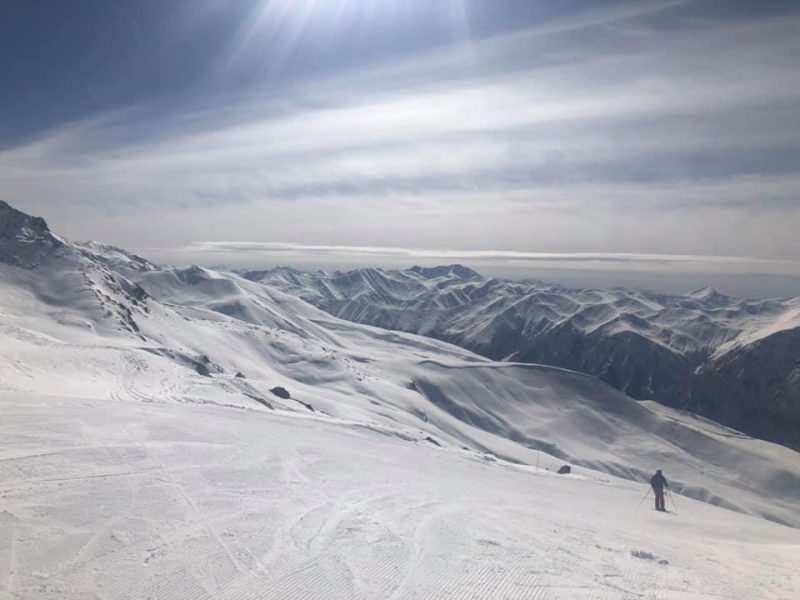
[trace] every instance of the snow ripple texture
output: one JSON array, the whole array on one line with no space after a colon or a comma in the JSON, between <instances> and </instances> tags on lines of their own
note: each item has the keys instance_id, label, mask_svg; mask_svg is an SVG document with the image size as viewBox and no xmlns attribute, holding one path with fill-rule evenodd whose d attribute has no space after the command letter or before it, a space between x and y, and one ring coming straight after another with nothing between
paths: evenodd
<instances>
[{"instance_id":1,"label":"snow ripple texture","mask_svg":"<svg viewBox=\"0 0 800 600\"><path fill-rule=\"evenodd\" d=\"M443 450L357 428L296 416L215 407L27 398L2 393L0 435L7 443L0 462L0 598L133 600L390 599L439 599L794 598L799 588L800 531L681 498L680 515L655 513L648 503L637 508L644 486L535 471L508 463L486 461L472 453Z\"/></svg>"}]
</instances>

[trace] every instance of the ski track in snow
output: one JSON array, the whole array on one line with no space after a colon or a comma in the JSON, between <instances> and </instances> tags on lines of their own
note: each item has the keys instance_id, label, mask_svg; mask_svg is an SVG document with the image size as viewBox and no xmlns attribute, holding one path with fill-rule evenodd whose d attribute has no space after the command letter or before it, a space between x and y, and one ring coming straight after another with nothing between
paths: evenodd
<instances>
[{"instance_id":1,"label":"ski track in snow","mask_svg":"<svg viewBox=\"0 0 800 600\"><path fill-rule=\"evenodd\" d=\"M657 514L646 506L635 510L643 487L607 485L587 479L543 476L370 431L345 424L325 423L282 414L174 404L69 400L25 403L17 393L0 393L1 435L19 445L0 462L0 572L1 598L133 600L391 599L395 600L689 598L793 598L796 591L800 532L683 498L680 517ZM57 467L62 477L45 476Z\"/></svg>"}]
</instances>

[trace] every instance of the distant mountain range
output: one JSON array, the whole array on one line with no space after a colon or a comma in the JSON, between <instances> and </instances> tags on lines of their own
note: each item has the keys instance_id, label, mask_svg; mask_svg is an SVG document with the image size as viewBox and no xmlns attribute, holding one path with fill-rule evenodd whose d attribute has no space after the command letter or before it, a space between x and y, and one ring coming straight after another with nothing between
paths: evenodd
<instances>
[{"instance_id":1,"label":"distant mountain range","mask_svg":"<svg viewBox=\"0 0 800 600\"><path fill-rule=\"evenodd\" d=\"M285 267L242 273L245 278L288 292L336 316L359 323L420 334L462 346L491 359L552 365L592 374L634 398L654 400L671 407L692 411L761 438L800 448L800 299L751 300L729 297L707 287L686 295L668 295L633 289L576 289L535 281L513 281L484 277L461 264L430 268L416 267L406 270L358 269L346 272L304 272Z\"/></svg>"},{"instance_id":2,"label":"distant mountain range","mask_svg":"<svg viewBox=\"0 0 800 600\"><path fill-rule=\"evenodd\" d=\"M461 267L410 270L404 274L364 271L341 276L307 275L285 270L273 272L273 286L251 281L235 274L196 267L176 268L157 265L119 248L100 243L74 243L50 231L46 223L0 201L0 394L14 402L38 403L40 398L84 399L112 404L131 403L220 407L272 415L276 421L299 418L298 428L313 441L319 421L430 450L531 465L540 460L551 469L564 463L642 482L657 468L668 465L672 490L711 503L800 527L796 498L800 479L800 464L794 451L750 437L695 416L648 402L637 402L594 377L554 367L492 361L460 347L421 336L344 321L276 288L294 281L294 292L321 296L341 294L370 311L374 305L364 294L388 304L407 296L408 308L393 310L427 333L436 323L440 310L458 311L470 295L486 287L488 305L514 303L511 296L490 289L513 284L488 281ZM464 330L479 340L487 323L464 323ZM561 313L572 305L565 294L552 295Z\"/></svg>"}]
</instances>

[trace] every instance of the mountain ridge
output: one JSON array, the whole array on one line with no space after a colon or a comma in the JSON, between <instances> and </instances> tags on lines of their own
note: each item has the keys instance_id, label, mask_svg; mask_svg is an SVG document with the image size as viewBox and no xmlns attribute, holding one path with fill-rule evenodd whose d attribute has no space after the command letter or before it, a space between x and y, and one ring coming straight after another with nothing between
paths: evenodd
<instances>
[{"instance_id":1,"label":"mountain ridge","mask_svg":"<svg viewBox=\"0 0 800 600\"><path fill-rule=\"evenodd\" d=\"M496 278L454 276L449 266L436 270L371 269L367 278L364 271L293 273L290 280L277 271L244 271L243 276L287 291L343 319L425 335L462 346L490 359L549 364L592 374L637 399L653 399L674 408L689 410L760 437L800 448L800 349L800 298L753 300L734 298L707 287L680 296L627 288L579 289L536 281L508 281ZM751 366L769 364L762 375Z\"/></svg>"},{"instance_id":2,"label":"mountain ridge","mask_svg":"<svg viewBox=\"0 0 800 600\"><path fill-rule=\"evenodd\" d=\"M357 324L333 316L292 295L233 274L195 266L185 269L143 264L113 246L77 244L64 240L62 250L29 267L0 262L0 388L20 399L41 394L127 403L207 405L317 419L446 452L462 452L528 466L541 461L552 470L566 459L584 476L602 479L617 477L638 482L668 459L673 491L722 507L800 527L796 493L800 486L800 462L793 451L742 435L732 436L724 429L675 412L656 410L633 400L590 375L544 366L494 362L459 347L426 337ZM357 277L350 283L363 291L362 280ZM458 277L451 269L444 277Z\"/></svg>"}]
</instances>

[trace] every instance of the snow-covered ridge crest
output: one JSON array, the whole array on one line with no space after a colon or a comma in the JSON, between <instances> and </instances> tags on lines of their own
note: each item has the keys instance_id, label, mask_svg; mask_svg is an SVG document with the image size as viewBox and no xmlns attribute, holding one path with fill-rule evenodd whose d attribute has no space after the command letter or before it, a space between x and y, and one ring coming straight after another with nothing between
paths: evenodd
<instances>
[{"instance_id":1,"label":"snow-covered ridge crest","mask_svg":"<svg viewBox=\"0 0 800 600\"><path fill-rule=\"evenodd\" d=\"M407 269L360 269L344 272L287 273L281 270L244 272L245 277L289 292L341 318L395 330L412 332L451 342L493 359L550 364L593 374L637 399L653 399L675 408L689 409L748 432L800 448L800 298L756 300L729 297L707 287L685 295L668 295L633 289L574 289L538 281L511 281L483 277L461 266Z\"/></svg>"},{"instance_id":2,"label":"snow-covered ridge crest","mask_svg":"<svg viewBox=\"0 0 800 600\"><path fill-rule=\"evenodd\" d=\"M101 262L109 267L119 271L144 271L157 269L157 267L144 258L121 248L111 245L93 241L75 243L75 246L91 259Z\"/></svg>"},{"instance_id":3,"label":"snow-covered ridge crest","mask_svg":"<svg viewBox=\"0 0 800 600\"><path fill-rule=\"evenodd\" d=\"M46 240L50 241L54 238L49 229L44 219L40 217L35 217L22 212L15 209L5 201L0 200L0 240L5 241L15 240L33 242Z\"/></svg>"},{"instance_id":4,"label":"snow-covered ridge crest","mask_svg":"<svg viewBox=\"0 0 800 600\"><path fill-rule=\"evenodd\" d=\"M15 209L4 201L0 199L0 262L26 267L33 267L46 256L59 251L63 246L63 240L51 232L45 220L40 217L34 217Z\"/></svg>"}]
</instances>

